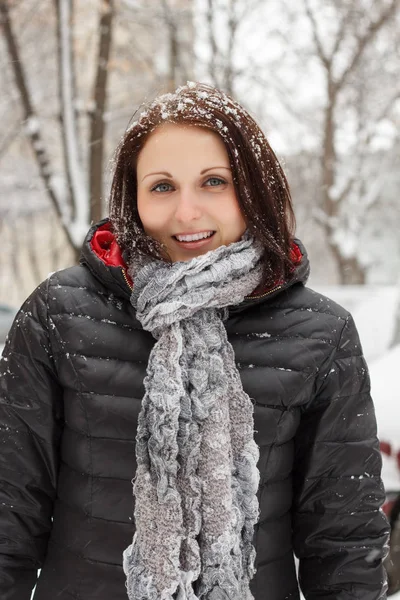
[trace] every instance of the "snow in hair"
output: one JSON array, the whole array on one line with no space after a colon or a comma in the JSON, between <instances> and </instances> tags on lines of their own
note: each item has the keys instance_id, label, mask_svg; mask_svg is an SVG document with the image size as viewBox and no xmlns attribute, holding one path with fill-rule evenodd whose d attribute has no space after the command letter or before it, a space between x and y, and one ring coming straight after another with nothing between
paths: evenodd
<instances>
[{"instance_id":1,"label":"snow in hair","mask_svg":"<svg viewBox=\"0 0 400 600\"><path fill-rule=\"evenodd\" d=\"M228 129L220 119L216 118L215 111L219 112L231 117L239 126L243 113L243 108L232 99L220 90L204 84L189 81L184 85L179 87L172 93L166 93L155 98L140 114L138 120L131 124L130 130L135 127L148 129L155 114L165 122L186 119L192 119L198 117L203 123L209 121L211 126L216 126L222 135L228 133Z\"/></svg>"}]
</instances>

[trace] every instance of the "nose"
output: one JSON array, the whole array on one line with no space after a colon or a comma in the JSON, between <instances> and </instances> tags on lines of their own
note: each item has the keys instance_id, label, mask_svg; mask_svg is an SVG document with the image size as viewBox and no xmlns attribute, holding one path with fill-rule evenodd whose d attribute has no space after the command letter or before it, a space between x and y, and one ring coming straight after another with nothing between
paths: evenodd
<instances>
[{"instance_id":1,"label":"nose","mask_svg":"<svg viewBox=\"0 0 400 600\"><path fill-rule=\"evenodd\" d=\"M177 203L175 213L175 217L178 222L183 223L188 223L196 220L200 218L201 214L201 208L195 191L191 189L185 188L187 189L182 189L180 193L177 198Z\"/></svg>"}]
</instances>

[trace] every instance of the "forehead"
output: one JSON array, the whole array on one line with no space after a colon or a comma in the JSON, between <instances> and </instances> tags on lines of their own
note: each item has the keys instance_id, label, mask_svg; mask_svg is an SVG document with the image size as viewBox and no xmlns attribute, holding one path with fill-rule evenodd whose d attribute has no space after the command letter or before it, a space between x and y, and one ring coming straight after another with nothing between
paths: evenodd
<instances>
[{"instance_id":1,"label":"forehead","mask_svg":"<svg viewBox=\"0 0 400 600\"><path fill-rule=\"evenodd\" d=\"M146 158L150 156L154 157L159 154L172 152L176 153L199 152L208 152L214 155L228 159L226 148L222 138L214 131L201 126L170 123L166 123L157 127L150 135L146 141L140 153L139 157Z\"/></svg>"}]
</instances>

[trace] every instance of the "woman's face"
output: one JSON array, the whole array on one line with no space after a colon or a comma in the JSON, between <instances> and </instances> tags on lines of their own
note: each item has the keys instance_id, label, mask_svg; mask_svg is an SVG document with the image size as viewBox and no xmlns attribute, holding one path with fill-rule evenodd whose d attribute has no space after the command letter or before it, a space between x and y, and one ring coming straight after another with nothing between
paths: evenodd
<instances>
[{"instance_id":1,"label":"woman's face","mask_svg":"<svg viewBox=\"0 0 400 600\"><path fill-rule=\"evenodd\" d=\"M227 245L240 239L246 228L246 224L240 210L234 188L228 155L223 142L217 134L204 128L167 123L157 128L147 140L139 155L137 165L137 194L138 212L146 233L164 245L172 261L186 261L223 245Z\"/></svg>"}]
</instances>

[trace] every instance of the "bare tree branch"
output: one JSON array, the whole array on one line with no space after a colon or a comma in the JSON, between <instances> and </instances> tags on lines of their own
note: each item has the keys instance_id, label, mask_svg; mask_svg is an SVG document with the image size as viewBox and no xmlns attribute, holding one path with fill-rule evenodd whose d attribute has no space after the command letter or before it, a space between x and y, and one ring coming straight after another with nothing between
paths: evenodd
<instances>
[{"instance_id":1,"label":"bare tree branch","mask_svg":"<svg viewBox=\"0 0 400 600\"><path fill-rule=\"evenodd\" d=\"M143 46L139 44L137 39L135 35L131 35L129 39L129 51L126 55L122 54L113 57L113 62L114 70L119 69L124 70L124 63L126 60L131 61L134 56L136 60L139 59L145 65L149 72L154 72L154 55L146 50Z\"/></svg>"},{"instance_id":2,"label":"bare tree branch","mask_svg":"<svg viewBox=\"0 0 400 600\"><path fill-rule=\"evenodd\" d=\"M350 20L350 16L351 8L349 10L342 13L336 37L331 53L330 61L333 62L333 60L339 51L342 43L344 41L347 28Z\"/></svg>"},{"instance_id":3,"label":"bare tree branch","mask_svg":"<svg viewBox=\"0 0 400 600\"><path fill-rule=\"evenodd\" d=\"M337 80L335 86L337 90L341 90L349 77L357 67L368 45L391 17L393 17L399 6L399 0L393 0L388 7L380 16L376 21L371 21L364 34L358 38L357 47L352 58L340 77Z\"/></svg>"},{"instance_id":4,"label":"bare tree branch","mask_svg":"<svg viewBox=\"0 0 400 600\"><path fill-rule=\"evenodd\" d=\"M303 0L303 2L307 16L308 16L311 26L313 38L316 50L319 58L324 66L329 73L331 69L331 58L327 56L323 47L319 31L317 22L314 14L310 7L309 0Z\"/></svg>"},{"instance_id":5,"label":"bare tree branch","mask_svg":"<svg viewBox=\"0 0 400 600\"><path fill-rule=\"evenodd\" d=\"M294 91L288 86L284 82L276 69L272 81L267 80L255 71L249 71L235 70L235 77L240 77L245 75L248 80L257 84L266 89L273 89L278 95L280 104L295 121L306 123L311 127L315 127L315 111L310 115L305 114L303 110L297 106L293 99L293 95Z\"/></svg>"},{"instance_id":6,"label":"bare tree branch","mask_svg":"<svg viewBox=\"0 0 400 600\"><path fill-rule=\"evenodd\" d=\"M347 182L346 183L343 187L342 191L338 194L337 201L339 205L344 202L351 192L357 180L357 176L360 174L358 173L349 177Z\"/></svg>"},{"instance_id":7,"label":"bare tree branch","mask_svg":"<svg viewBox=\"0 0 400 600\"><path fill-rule=\"evenodd\" d=\"M394 91L375 120L376 124L388 117L392 109L395 104L400 98L400 87L397 87Z\"/></svg>"}]
</instances>

